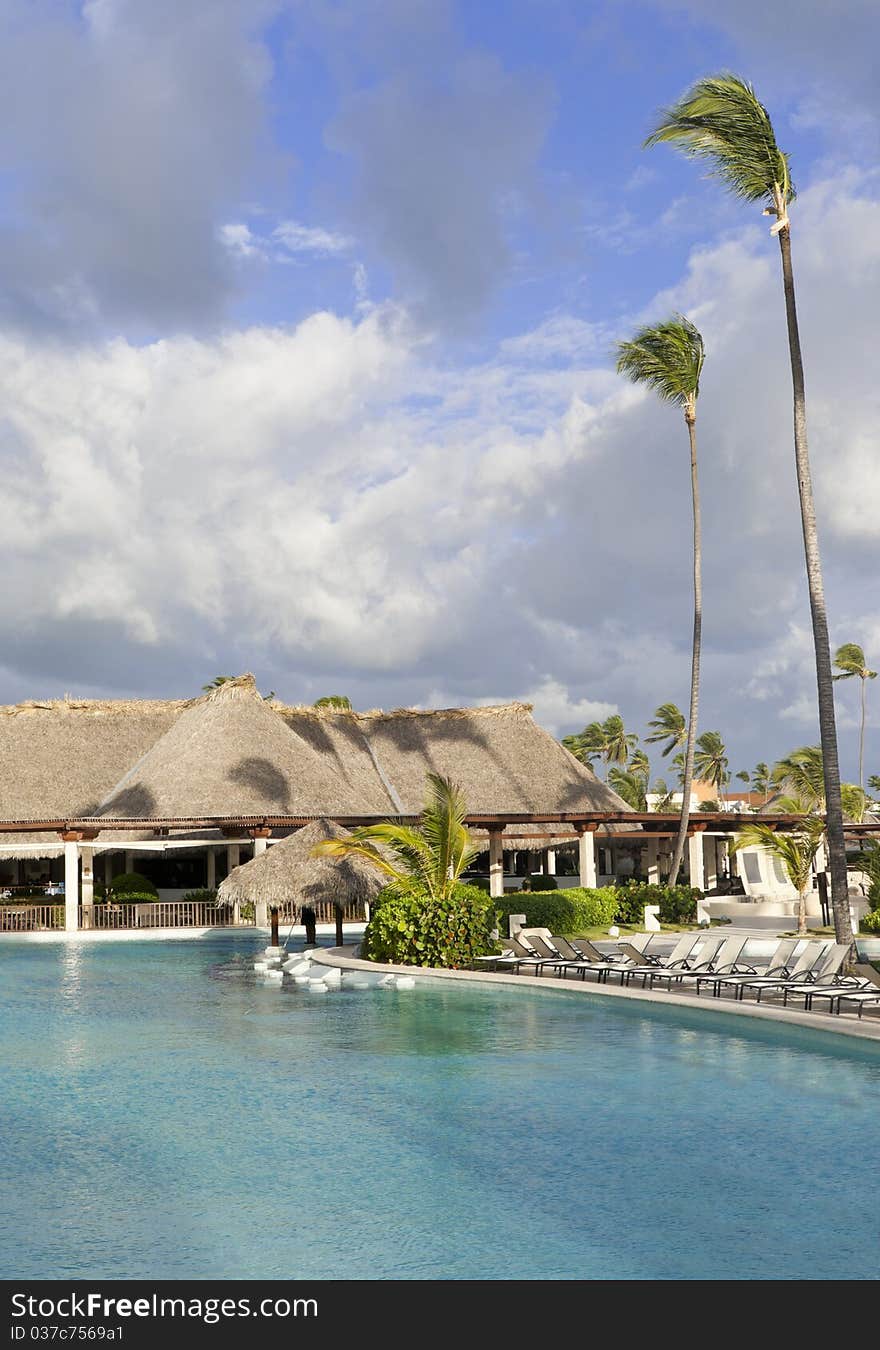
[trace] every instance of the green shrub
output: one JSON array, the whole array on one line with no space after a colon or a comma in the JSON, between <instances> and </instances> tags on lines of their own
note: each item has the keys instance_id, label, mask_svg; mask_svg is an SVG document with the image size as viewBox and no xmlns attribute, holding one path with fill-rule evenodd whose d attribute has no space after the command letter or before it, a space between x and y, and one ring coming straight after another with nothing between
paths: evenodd
<instances>
[{"instance_id":1,"label":"green shrub","mask_svg":"<svg viewBox=\"0 0 880 1350\"><path fill-rule=\"evenodd\" d=\"M121 894L108 896L103 903L112 905L153 904L157 903L157 895L154 893L141 893L134 891L128 891Z\"/></svg>"},{"instance_id":2,"label":"green shrub","mask_svg":"<svg viewBox=\"0 0 880 1350\"><path fill-rule=\"evenodd\" d=\"M530 889L532 893L541 892L555 892L558 888L558 884L555 876L537 874L529 877Z\"/></svg>"},{"instance_id":3,"label":"green shrub","mask_svg":"<svg viewBox=\"0 0 880 1350\"><path fill-rule=\"evenodd\" d=\"M616 916L618 922L634 926L641 926L644 918L644 906L649 905L660 905L660 921L668 923L696 922L697 902L702 894L698 889L685 885L672 887L643 883L632 883L618 889L618 905Z\"/></svg>"},{"instance_id":4,"label":"green shrub","mask_svg":"<svg viewBox=\"0 0 880 1350\"><path fill-rule=\"evenodd\" d=\"M871 933L880 933L880 909L875 909L864 916L860 922L860 930Z\"/></svg>"},{"instance_id":5,"label":"green shrub","mask_svg":"<svg viewBox=\"0 0 880 1350\"><path fill-rule=\"evenodd\" d=\"M240 910L241 919L247 922L255 919L255 906L253 902L246 902L241 903Z\"/></svg>"},{"instance_id":6,"label":"green shrub","mask_svg":"<svg viewBox=\"0 0 880 1350\"><path fill-rule=\"evenodd\" d=\"M449 901L432 900L428 895L410 892L402 894L390 887L380 892L372 903L370 920L362 942L361 953L368 960L409 965L458 968L469 964L477 957L497 950L490 935L494 924L494 909L485 892L478 886L459 883Z\"/></svg>"},{"instance_id":7,"label":"green shrub","mask_svg":"<svg viewBox=\"0 0 880 1350\"><path fill-rule=\"evenodd\" d=\"M507 917L512 913L524 913L526 917L525 927L543 927L555 934L575 934L597 927L606 927L613 922L617 906L617 890L612 887L592 889L574 887L535 894L520 892L516 895L493 900L493 906L502 919L501 927L507 928Z\"/></svg>"},{"instance_id":8,"label":"green shrub","mask_svg":"<svg viewBox=\"0 0 880 1350\"><path fill-rule=\"evenodd\" d=\"M120 874L112 880L110 888L114 896L121 898L128 893L137 892L140 897L145 895L154 899L158 898L158 890L150 880L137 872Z\"/></svg>"},{"instance_id":9,"label":"green shrub","mask_svg":"<svg viewBox=\"0 0 880 1350\"><path fill-rule=\"evenodd\" d=\"M217 901L217 890L208 888L198 888L184 894L181 901L215 905Z\"/></svg>"},{"instance_id":10,"label":"green shrub","mask_svg":"<svg viewBox=\"0 0 880 1350\"><path fill-rule=\"evenodd\" d=\"M490 888L490 884L488 878L478 876L476 877L466 877L464 884L468 885L481 890L488 895Z\"/></svg>"}]
</instances>

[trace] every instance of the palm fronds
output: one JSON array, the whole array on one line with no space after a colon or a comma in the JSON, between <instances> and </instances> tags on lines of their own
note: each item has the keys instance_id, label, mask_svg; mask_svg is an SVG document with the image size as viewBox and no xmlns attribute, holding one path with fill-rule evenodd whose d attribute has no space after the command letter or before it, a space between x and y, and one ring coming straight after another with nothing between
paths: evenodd
<instances>
[{"instance_id":1,"label":"palm fronds","mask_svg":"<svg viewBox=\"0 0 880 1350\"><path fill-rule=\"evenodd\" d=\"M654 716L647 724L652 730L644 737L647 743L667 742L661 749L662 756L667 757L672 751L685 742L687 733L686 717L674 703L669 702L661 705L656 709Z\"/></svg>"},{"instance_id":2,"label":"palm fronds","mask_svg":"<svg viewBox=\"0 0 880 1350\"><path fill-rule=\"evenodd\" d=\"M771 209L787 206L796 196L791 180L789 158L778 146L769 114L748 82L733 73L723 72L699 80L674 104L662 113L657 125L645 141L646 148L661 143L671 144L690 157L705 159L711 166L711 174L721 179L733 194L750 201L765 201Z\"/></svg>"},{"instance_id":3,"label":"palm fronds","mask_svg":"<svg viewBox=\"0 0 880 1350\"><path fill-rule=\"evenodd\" d=\"M618 343L616 369L635 383L642 384L651 389L663 400L684 407L692 407L699 393L699 382L705 355L702 336L690 320L677 314L664 321L640 328L631 340Z\"/></svg>"}]
</instances>

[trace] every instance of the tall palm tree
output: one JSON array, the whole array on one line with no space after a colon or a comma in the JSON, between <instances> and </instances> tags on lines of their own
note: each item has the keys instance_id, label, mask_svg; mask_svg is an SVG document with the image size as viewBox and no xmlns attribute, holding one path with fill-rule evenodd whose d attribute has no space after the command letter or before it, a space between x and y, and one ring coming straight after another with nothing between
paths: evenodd
<instances>
[{"instance_id":1,"label":"tall palm tree","mask_svg":"<svg viewBox=\"0 0 880 1350\"><path fill-rule=\"evenodd\" d=\"M833 676L834 681L858 677L861 685L861 708L859 742L859 786L864 788L863 756L864 752L864 737L866 710L866 686L867 680L876 678L878 672L871 670L867 667L863 649L855 643L847 643L839 647L834 657L834 665L840 673Z\"/></svg>"},{"instance_id":2,"label":"tall palm tree","mask_svg":"<svg viewBox=\"0 0 880 1350\"><path fill-rule=\"evenodd\" d=\"M650 775L650 761L646 752L643 749L639 748L633 751L630 757L629 766L629 771L648 779Z\"/></svg>"},{"instance_id":3,"label":"tall palm tree","mask_svg":"<svg viewBox=\"0 0 880 1350\"><path fill-rule=\"evenodd\" d=\"M622 717L613 713L605 721L588 724L581 733L563 739L563 745L580 760L592 767L597 758L601 758L607 766L612 764L621 765L626 764L630 754L637 744L638 738L635 734L626 732Z\"/></svg>"},{"instance_id":4,"label":"tall palm tree","mask_svg":"<svg viewBox=\"0 0 880 1350\"><path fill-rule=\"evenodd\" d=\"M770 231L779 240L793 388L794 446L815 655L820 736L823 752L828 845L835 932L838 942L851 941L846 863L829 636L808 449L805 387L792 264L790 207L795 197L788 156L778 147L770 117L749 83L734 74L724 73L699 80L661 118L645 144L670 143L688 156L708 160L714 172L735 195L750 202L764 203L764 213L777 217Z\"/></svg>"},{"instance_id":5,"label":"tall palm tree","mask_svg":"<svg viewBox=\"0 0 880 1350\"><path fill-rule=\"evenodd\" d=\"M800 797L782 797L779 802L780 809L787 814L799 815L804 818L795 830L783 832L758 822L747 823L729 845L733 852L749 846L761 847L782 860L791 881L798 893L798 934L807 933L806 895L811 883L815 858L825 830L825 825L820 816L810 814L810 805Z\"/></svg>"},{"instance_id":6,"label":"tall palm tree","mask_svg":"<svg viewBox=\"0 0 880 1350\"><path fill-rule=\"evenodd\" d=\"M645 738L646 743L653 744L666 741L661 750L662 757L666 757L687 740L687 725L684 715L674 703L669 702L662 705L656 709L653 719L647 723L652 730Z\"/></svg>"},{"instance_id":7,"label":"tall palm tree","mask_svg":"<svg viewBox=\"0 0 880 1350\"><path fill-rule=\"evenodd\" d=\"M699 699L702 613L701 521L697 465L696 408L705 353L702 336L693 324L682 315L676 315L659 324L640 329L632 340L617 344L617 371L653 390L661 399L682 409L689 436L693 531L693 576L694 606L689 713L687 727L681 815L669 879L670 886L675 886L681 865L687 834ZM657 711L657 717L675 705L665 705Z\"/></svg>"},{"instance_id":8,"label":"tall palm tree","mask_svg":"<svg viewBox=\"0 0 880 1350\"><path fill-rule=\"evenodd\" d=\"M751 779L751 786L752 790L765 796L769 796L770 786L770 771L768 765L763 762L759 762L755 767Z\"/></svg>"},{"instance_id":9,"label":"tall palm tree","mask_svg":"<svg viewBox=\"0 0 880 1350\"><path fill-rule=\"evenodd\" d=\"M583 763L592 768L596 760L601 757L605 740L602 724L598 720L585 726L581 732L563 738L562 743L565 748Z\"/></svg>"},{"instance_id":10,"label":"tall palm tree","mask_svg":"<svg viewBox=\"0 0 880 1350\"><path fill-rule=\"evenodd\" d=\"M771 774L771 783L786 790L788 795L803 801L811 811L823 811L825 804L825 780L822 750L821 746L805 746L794 750L774 764Z\"/></svg>"},{"instance_id":11,"label":"tall palm tree","mask_svg":"<svg viewBox=\"0 0 880 1350\"><path fill-rule=\"evenodd\" d=\"M419 825L411 826L390 821L361 827L353 830L350 838L323 840L312 849L314 856L356 856L366 860L388 878L388 884L400 892L419 893L439 902L449 899L462 874L481 850L471 839L465 824L466 806L461 789L447 778L431 773L427 777L428 790Z\"/></svg>"},{"instance_id":12,"label":"tall palm tree","mask_svg":"<svg viewBox=\"0 0 880 1350\"><path fill-rule=\"evenodd\" d=\"M699 779L713 785L720 797L720 792L729 780L728 761L725 744L717 731L708 731L701 734L696 743L695 770Z\"/></svg>"}]
</instances>

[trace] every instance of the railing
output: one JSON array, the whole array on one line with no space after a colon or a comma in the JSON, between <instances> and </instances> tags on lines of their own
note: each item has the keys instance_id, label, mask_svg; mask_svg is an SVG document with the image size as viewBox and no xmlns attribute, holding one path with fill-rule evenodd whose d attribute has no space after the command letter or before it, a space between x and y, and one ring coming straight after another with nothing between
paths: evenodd
<instances>
[{"instance_id":1,"label":"railing","mask_svg":"<svg viewBox=\"0 0 880 1350\"><path fill-rule=\"evenodd\" d=\"M79 906L78 921L80 929L119 930L162 928L222 928L235 926L232 905L222 906L202 901L157 901L132 903L96 903L92 906ZM65 908L63 903L8 902L0 905L0 932L18 932L64 930L65 925ZM315 902L312 906L317 923L334 923L337 907L331 902ZM289 901L279 908L279 921L282 925L302 922L297 905ZM342 918L348 922L362 922L365 918L363 905L359 901L346 905ZM247 906L240 915L239 926L254 926L253 906Z\"/></svg>"},{"instance_id":2,"label":"railing","mask_svg":"<svg viewBox=\"0 0 880 1350\"><path fill-rule=\"evenodd\" d=\"M65 913L63 904L26 903L0 905L0 931L5 932L16 931L20 932L31 931L63 930L65 925Z\"/></svg>"}]
</instances>

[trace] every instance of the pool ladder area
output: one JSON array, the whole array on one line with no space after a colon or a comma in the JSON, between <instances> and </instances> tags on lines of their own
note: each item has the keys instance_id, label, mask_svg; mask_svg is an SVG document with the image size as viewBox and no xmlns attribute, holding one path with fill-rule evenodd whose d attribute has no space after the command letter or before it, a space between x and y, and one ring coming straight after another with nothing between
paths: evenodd
<instances>
[{"instance_id":1,"label":"pool ladder area","mask_svg":"<svg viewBox=\"0 0 880 1350\"><path fill-rule=\"evenodd\" d=\"M264 985L279 987L290 981L315 995L325 994L343 989L365 989L374 988L414 990L417 983L413 976L389 974L381 975L365 971L342 971L335 967L323 967L314 961L313 952L308 949L301 953L288 954L284 948L269 946L253 961L253 970L262 977ZM322 973L316 974L316 968Z\"/></svg>"}]
</instances>

